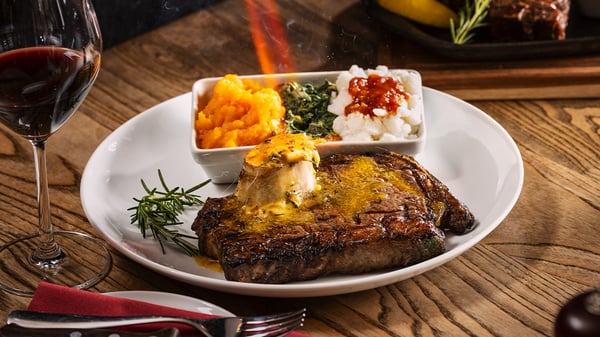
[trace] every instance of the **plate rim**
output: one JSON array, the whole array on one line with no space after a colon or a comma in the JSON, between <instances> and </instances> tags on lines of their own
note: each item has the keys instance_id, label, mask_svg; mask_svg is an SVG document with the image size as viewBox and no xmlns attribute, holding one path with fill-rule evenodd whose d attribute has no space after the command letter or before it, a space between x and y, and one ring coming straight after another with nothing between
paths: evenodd
<instances>
[{"instance_id":1,"label":"plate rim","mask_svg":"<svg viewBox=\"0 0 600 337\"><path fill-rule=\"evenodd\" d=\"M103 292L104 295L127 299L135 300L152 304L164 306L176 309L198 312L204 314L210 314L222 316L235 316L233 313L211 302L191 296L167 292L147 290L126 290L122 291ZM215 312L204 311L198 310L198 306L192 306L192 303L202 305L201 308L206 307L212 308ZM163 300L164 297L170 298L174 302L183 302L175 306L170 304Z\"/></svg>"}]
</instances>

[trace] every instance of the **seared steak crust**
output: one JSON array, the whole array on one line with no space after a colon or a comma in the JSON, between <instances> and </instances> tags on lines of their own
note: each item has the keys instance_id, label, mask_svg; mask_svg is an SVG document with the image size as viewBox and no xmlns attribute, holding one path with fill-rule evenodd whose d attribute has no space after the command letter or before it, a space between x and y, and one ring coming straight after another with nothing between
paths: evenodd
<instances>
[{"instance_id":1,"label":"seared steak crust","mask_svg":"<svg viewBox=\"0 0 600 337\"><path fill-rule=\"evenodd\" d=\"M386 195L384 199L368 202L362 212L349 216L338 208L315 204L310 210L314 217L312 222L296 222L292 224L270 226L264 231L246 231L244 225L234 220L236 210L229 204L237 202L233 196L222 198L209 198L199 213L192 227L198 235L198 244L201 252L220 261L227 279L245 282L264 283L282 283L307 280L334 273L354 274L387 268L408 266L444 253L444 230L462 233L472 228L474 221L472 214L452 195L445 186L410 157L391 153L365 154L372 158L378 166L390 170L399 170L404 180L413 188L422 192L408 191L393 185L387 185L378 191ZM322 159L317 175L324 179L334 179L359 155L336 155Z\"/></svg>"}]
</instances>

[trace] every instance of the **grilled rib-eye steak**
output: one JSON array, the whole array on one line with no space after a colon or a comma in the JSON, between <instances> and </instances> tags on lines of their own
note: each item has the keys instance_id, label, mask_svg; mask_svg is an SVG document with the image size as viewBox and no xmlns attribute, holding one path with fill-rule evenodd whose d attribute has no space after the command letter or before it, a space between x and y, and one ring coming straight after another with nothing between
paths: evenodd
<instances>
[{"instance_id":1,"label":"grilled rib-eye steak","mask_svg":"<svg viewBox=\"0 0 600 337\"><path fill-rule=\"evenodd\" d=\"M445 251L445 231L461 234L470 230L476 224L472 213L450 193L447 187L409 156L392 153L370 153L361 155L347 154L323 158L317 170L317 178L322 187L315 199L306 202L291 213L257 219L246 214L243 206L233 195L222 198L208 198L191 227L197 234L200 251L210 257L218 259L228 280L258 283L282 283L307 280L334 273L355 274L387 268L408 266L439 255Z\"/></svg>"}]
</instances>

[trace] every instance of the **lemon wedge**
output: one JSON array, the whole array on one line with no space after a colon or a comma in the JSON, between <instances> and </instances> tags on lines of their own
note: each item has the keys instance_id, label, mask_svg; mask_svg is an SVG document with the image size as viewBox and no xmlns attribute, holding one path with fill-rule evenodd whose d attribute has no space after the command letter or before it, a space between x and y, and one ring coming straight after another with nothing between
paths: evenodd
<instances>
[{"instance_id":1,"label":"lemon wedge","mask_svg":"<svg viewBox=\"0 0 600 337\"><path fill-rule=\"evenodd\" d=\"M441 28L449 28L451 18L456 24L458 21L458 15L445 5L435 0L377 0L378 4L382 7L392 12L425 25Z\"/></svg>"}]
</instances>

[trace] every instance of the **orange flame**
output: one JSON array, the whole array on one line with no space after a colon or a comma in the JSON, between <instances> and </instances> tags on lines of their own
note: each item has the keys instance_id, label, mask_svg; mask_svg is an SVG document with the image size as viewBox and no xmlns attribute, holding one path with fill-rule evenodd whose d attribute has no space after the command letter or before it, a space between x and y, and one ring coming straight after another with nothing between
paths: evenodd
<instances>
[{"instance_id":1,"label":"orange flame","mask_svg":"<svg viewBox=\"0 0 600 337\"><path fill-rule=\"evenodd\" d=\"M265 74L286 73L295 72L295 67L290 52L288 41L283 27L275 0L245 0L253 41L262 72Z\"/></svg>"}]
</instances>

